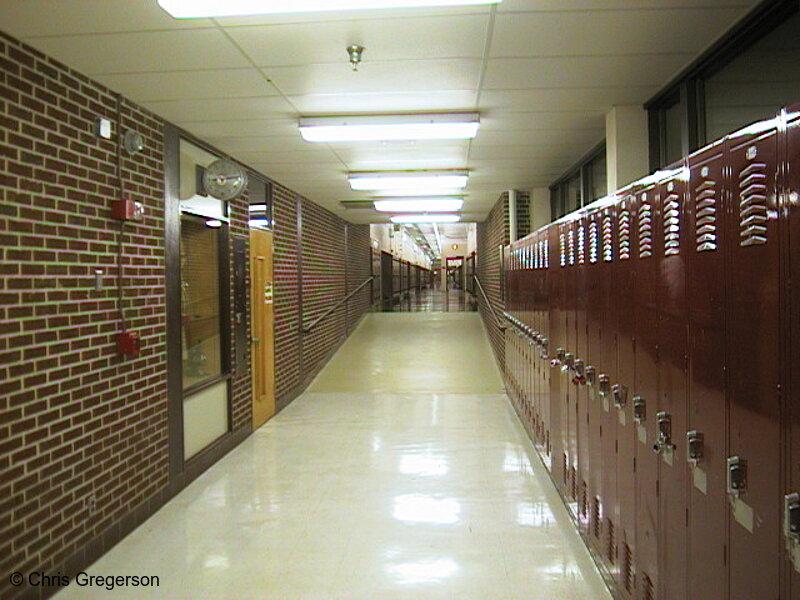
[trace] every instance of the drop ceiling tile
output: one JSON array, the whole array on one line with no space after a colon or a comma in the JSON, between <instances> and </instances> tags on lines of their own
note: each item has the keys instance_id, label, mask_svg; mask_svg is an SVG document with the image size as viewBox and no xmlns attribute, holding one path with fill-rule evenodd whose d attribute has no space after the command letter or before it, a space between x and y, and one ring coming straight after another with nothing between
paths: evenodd
<instances>
[{"instance_id":1,"label":"drop ceiling tile","mask_svg":"<svg viewBox=\"0 0 800 600\"><path fill-rule=\"evenodd\" d=\"M605 134L605 128L599 128L595 130L547 130L484 132L472 142L472 148L484 148L488 146L548 146L552 148L582 146L587 150L594 144L602 140Z\"/></svg>"},{"instance_id":2,"label":"drop ceiling tile","mask_svg":"<svg viewBox=\"0 0 800 600\"><path fill-rule=\"evenodd\" d=\"M336 169L342 169L342 162L327 148L308 149L300 151L282 151L276 148L272 149L267 144L262 151L237 151L236 156L249 163L268 164L313 164L317 165L330 164L336 165Z\"/></svg>"},{"instance_id":3,"label":"drop ceiling tile","mask_svg":"<svg viewBox=\"0 0 800 600\"><path fill-rule=\"evenodd\" d=\"M301 66L311 64L348 65L347 47L351 45L365 46L363 58L365 62L382 62L402 59L453 58L482 58L489 17L478 15L405 19L378 19L359 21L338 21L301 24L228 28L228 32L257 66Z\"/></svg>"},{"instance_id":4,"label":"drop ceiling tile","mask_svg":"<svg viewBox=\"0 0 800 600\"><path fill-rule=\"evenodd\" d=\"M697 53L707 45L709 40L718 36L736 22L743 12L740 8L718 7L720 8L667 9L663 10L554 12L522 14L499 14L496 20L490 55L494 57L527 57L648 54L667 53Z\"/></svg>"},{"instance_id":5,"label":"drop ceiling tile","mask_svg":"<svg viewBox=\"0 0 800 600\"><path fill-rule=\"evenodd\" d=\"M257 138L266 137L299 137L296 119L238 119L234 120L214 121L181 121L177 122L180 126L201 138L222 138L229 137L242 138L253 137Z\"/></svg>"},{"instance_id":6,"label":"drop ceiling tile","mask_svg":"<svg viewBox=\"0 0 800 600\"><path fill-rule=\"evenodd\" d=\"M477 90L473 89L460 90L428 90L424 93L399 91L391 92L318 94L293 95L287 98L302 114L337 114L373 112L459 110L474 110Z\"/></svg>"},{"instance_id":7,"label":"drop ceiling tile","mask_svg":"<svg viewBox=\"0 0 800 600\"><path fill-rule=\"evenodd\" d=\"M744 8L757 5L761 0L504 0L498 7L498 12L529 12L562 11L615 10L625 9L630 10L640 10L658 8L695 8L700 6L709 7L739 7Z\"/></svg>"},{"instance_id":8,"label":"drop ceiling tile","mask_svg":"<svg viewBox=\"0 0 800 600\"><path fill-rule=\"evenodd\" d=\"M96 77L100 82L138 102L151 101L246 97L277 95L277 91L266 81L257 69L216 69L214 70L166 72L113 75L100 75Z\"/></svg>"},{"instance_id":9,"label":"drop ceiling tile","mask_svg":"<svg viewBox=\"0 0 800 600\"><path fill-rule=\"evenodd\" d=\"M461 59L442 59L438 60L413 60L363 64L357 72L352 71L348 65L311 65L299 67L285 67L262 69L266 76L272 80L283 93L289 96L309 94L353 93L389 93L413 91L424 92L434 90L467 89L477 86L481 65L481 60Z\"/></svg>"},{"instance_id":10,"label":"drop ceiling tile","mask_svg":"<svg viewBox=\"0 0 800 600\"><path fill-rule=\"evenodd\" d=\"M146 72L161 72L165 70L200 70L220 68L244 68L250 66L245 57L217 29L195 29L191 30L130 33L35 38L28 40L33 46L78 70L88 75Z\"/></svg>"},{"instance_id":11,"label":"drop ceiling tile","mask_svg":"<svg viewBox=\"0 0 800 600\"><path fill-rule=\"evenodd\" d=\"M563 160L571 160L574 155L572 152L559 152L552 146L546 145L522 145L520 146L508 145L473 146L470 150L470 160L477 161L488 159L500 160L509 158L512 159L523 157L529 160L540 160L544 159Z\"/></svg>"},{"instance_id":12,"label":"drop ceiling tile","mask_svg":"<svg viewBox=\"0 0 800 600\"><path fill-rule=\"evenodd\" d=\"M277 25L297 23L308 25L321 22L338 21L345 21L384 20L388 18L397 19L420 18L433 18L447 16L483 15L488 16L492 8L488 6L465 6L461 7L436 7L416 9L383 9L361 10L329 11L264 15L255 15L244 17L227 17L216 19L220 24L227 28L263 25Z\"/></svg>"},{"instance_id":13,"label":"drop ceiling tile","mask_svg":"<svg viewBox=\"0 0 800 600\"><path fill-rule=\"evenodd\" d=\"M6 0L0 3L0 20L4 31L21 38L27 38L33 36L57 36L79 34L158 30L203 28L213 27L213 22L207 19L179 20L174 19L159 7L155 1L135 2L127 0Z\"/></svg>"},{"instance_id":14,"label":"drop ceiling tile","mask_svg":"<svg viewBox=\"0 0 800 600\"><path fill-rule=\"evenodd\" d=\"M624 86L610 87L580 87L581 83L576 81L573 85L561 88L541 89L522 89L484 90L481 95L480 104L481 110L526 111L539 111L570 112L592 110L606 112L614 105L629 105L642 104L658 91L659 86L655 85L640 86L630 82Z\"/></svg>"},{"instance_id":15,"label":"drop ceiling tile","mask_svg":"<svg viewBox=\"0 0 800 600\"><path fill-rule=\"evenodd\" d=\"M605 121L605 112L601 111L547 112L521 112L487 111L487 114L481 116L481 124L479 135L483 132L492 131L558 129L579 129L604 127Z\"/></svg>"},{"instance_id":16,"label":"drop ceiling tile","mask_svg":"<svg viewBox=\"0 0 800 600\"><path fill-rule=\"evenodd\" d=\"M230 120L234 117L243 119L248 118L258 119L281 118L292 112L290 106L278 95L252 98L196 100L158 101L141 103L147 108L167 119L174 122L197 121L221 121Z\"/></svg>"},{"instance_id":17,"label":"drop ceiling tile","mask_svg":"<svg viewBox=\"0 0 800 600\"><path fill-rule=\"evenodd\" d=\"M264 136L260 137L244 136L211 136L205 139L214 145L232 153L257 152L271 151L280 152L301 152L308 149L308 144L301 139L299 134L286 136Z\"/></svg>"},{"instance_id":18,"label":"drop ceiling tile","mask_svg":"<svg viewBox=\"0 0 800 600\"><path fill-rule=\"evenodd\" d=\"M670 55L597 57L491 59L488 63L483 89L508 89L586 87L611 87L635 85L640 86L650 85L659 86L664 84L694 57L690 54Z\"/></svg>"}]
</instances>

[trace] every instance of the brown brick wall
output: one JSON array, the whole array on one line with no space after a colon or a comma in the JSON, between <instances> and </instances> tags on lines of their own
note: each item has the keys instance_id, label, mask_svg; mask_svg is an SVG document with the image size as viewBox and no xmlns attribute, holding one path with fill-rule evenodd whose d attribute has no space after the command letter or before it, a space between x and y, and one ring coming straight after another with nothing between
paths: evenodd
<instances>
[{"instance_id":1,"label":"brown brick wall","mask_svg":"<svg viewBox=\"0 0 800 600\"><path fill-rule=\"evenodd\" d=\"M0 598L13 597L8 575L11 571L53 570L67 562L83 567L155 510L168 495L169 486L164 235L164 120L12 38L0 34L0 237L2 255L0 287ZM276 370L278 392L287 400L300 383L297 309L301 293L309 296L308 316L317 313L344 293L347 269L369 269L369 239L355 234L345 252L342 220L308 201L302 201L309 225L304 231L304 246L310 261L300 290L295 194L275 183ZM251 377L248 370L233 379L233 428L246 433L251 423ZM309 359L319 364L341 340L346 331L345 313L336 317L311 345ZM145 204L145 220L124 226L110 217L111 202L122 194ZM142 336L142 353L133 359L117 356L113 337L122 328L121 309L128 327ZM118 152L118 133L133 128L145 137L145 151L131 158ZM247 198L231 203L231 236L247 236ZM101 115L114 123L114 139L103 141L94 135L94 120ZM104 269L104 290L94 290L94 270ZM356 258L355 245L363 245L363 266ZM118 277L122 284L122 302L118 301Z\"/></svg>"},{"instance_id":2,"label":"brown brick wall","mask_svg":"<svg viewBox=\"0 0 800 600\"><path fill-rule=\"evenodd\" d=\"M503 310L500 252L499 247L509 242L509 232L507 198L507 194L503 194L490 212L486 220L478 224L477 231L477 270L479 278L493 307L498 314ZM483 299L479 293L479 308L494 351L501 368L504 369L504 337L491 313L487 308Z\"/></svg>"}]
</instances>

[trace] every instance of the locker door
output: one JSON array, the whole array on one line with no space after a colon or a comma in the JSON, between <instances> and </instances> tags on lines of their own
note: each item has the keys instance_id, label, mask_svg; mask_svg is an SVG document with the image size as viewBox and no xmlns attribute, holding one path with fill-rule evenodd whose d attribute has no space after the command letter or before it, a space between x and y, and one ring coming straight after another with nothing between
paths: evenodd
<instances>
[{"instance_id":1,"label":"locker door","mask_svg":"<svg viewBox=\"0 0 800 600\"><path fill-rule=\"evenodd\" d=\"M566 446L565 451L568 457L566 477L566 484L568 496L574 500L578 499L578 488L577 475L578 463L577 420L577 390L572 381L574 373L574 363L577 344L577 318L576 267L577 259L576 236L576 224L574 220L563 226L566 237L566 265L564 269L565 335L566 360L561 370L562 376L562 390L564 402L566 433L565 438Z\"/></svg>"},{"instance_id":2,"label":"locker door","mask_svg":"<svg viewBox=\"0 0 800 600\"><path fill-rule=\"evenodd\" d=\"M656 417L660 443L659 509L660 517L660 572L663 599L686 598L687 506L687 468L685 446L682 441L687 428L688 379L688 341L687 336L688 314L685 265L691 246L685 225L686 185L680 175L658 184L656 195L660 206L662 250L657 256L659 275L658 283L659 305L659 392Z\"/></svg>"},{"instance_id":3,"label":"locker door","mask_svg":"<svg viewBox=\"0 0 800 600\"><path fill-rule=\"evenodd\" d=\"M602 210L600 215L601 241L600 272L602 279L601 352L598 358L598 389L602 396L601 435L601 444L603 460L602 479L604 523L604 538L602 552L603 559L610 572L616 577L618 573L618 563L617 556L619 523L616 468L617 458L617 415L613 405L611 389L617 379L617 328L620 316L616 302L618 294L618 280L617 276L619 262L616 230L617 218L617 206L611 206Z\"/></svg>"},{"instance_id":4,"label":"locker door","mask_svg":"<svg viewBox=\"0 0 800 600\"><path fill-rule=\"evenodd\" d=\"M740 461L730 468L738 492L731 494L730 521L730 599L778 598L780 561L776 552L780 545L780 466L781 462L780 415L780 364L779 239L775 185L777 152L776 129L757 134L730 136L728 143L729 193L730 201L726 236L734 242L727 247L730 268L727 323L729 422L729 461Z\"/></svg>"},{"instance_id":5,"label":"locker door","mask_svg":"<svg viewBox=\"0 0 800 600\"><path fill-rule=\"evenodd\" d=\"M587 278L588 264L586 236L588 221L585 213L577 223L576 244L575 290L576 312L576 344L575 353L576 359L573 377L573 386L576 394L578 441L578 507L579 519L584 535L590 535L590 513L589 472L592 464L589 439L590 421L589 389L586 383L586 367L588 354L588 301Z\"/></svg>"},{"instance_id":6,"label":"locker door","mask_svg":"<svg viewBox=\"0 0 800 600\"><path fill-rule=\"evenodd\" d=\"M636 247L632 259L635 263L636 277L633 310L636 343L635 350L635 380L631 395L631 404L635 412L636 450L636 585L640 598L657 598L660 585L658 562L658 535L659 527L658 504L658 456L652 451L656 436L656 408L658 399L658 267L656 257L661 251L660 214L655 199L654 186L637 192L636 215Z\"/></svg>"},{"instance_id":7,"label":"locker door","mask_svg":"<svg viewBox=\"0 0 800 600\"><path fill-rule=\"evenodd\" d=\"M620 200L617 213L617 270L615 302L618 311L617 346L617 374L612 389L612 411L617 420L617 447L616 468L617 476L618 570L617 585L627 597L633 597L635 586L635 564L636 546L635 535L636 513L636 499L634 462L635 456L635 431L631 408L631 394L635 381L635 323L632 318L633 310L634 288L636 281L635 265L632 259L632 239L634 216L636 212L634 196L631 192Z\"/></svg>"},{"instance_id":8,"label":"locker door","mask_svg":"<svg viewBox=\"0 0 800 600\"><path fill-rule=\"evenodd\" d=\"M600 394L598 377L601 372L603 313L603 297L605 293L604 275L602 267L601 227L602 215L597 211L587 215L587 263L586 286L587 318L587 352L586 356L588 404L588 436L590 461L588 472L588 479L590 535L588 539L599 557L604 553L603 542L604 518L602 501L604 497L603 474L606 463L604 459L601 433L605 414Z\"/></svg>"},{"instance_id":9,"label":"locker door","mask_svg":"<svg viewBox=\"0 0 800 600\"><path fill-rule=\"evenodd\" d=\"M725 149L722 142L707 148L689 158L690 179L685 233L692 241L687 256L687 290L689 326L689 410L687 427L691 435L693 449L689 464L688 599L693 600L724 600L727 596L727 567L725 563L727 540L726 478L727 440L725 383L726 349L725 329L726 279L724 247L738 241L725 237L720 215L727 201L723 197ZM678 443L690 444L688 436Z\"/></svg>"},{"instance_id":10,"label":"locker door","mask_svg":"<svg viewBox=\"0 0 800 600\"><path fill-rule=\"evenodd\" d=\"M788 381L791 400L788 407L790 446L790 463L787 486L784 490L794 507L792 511L796 515L798 498L790 495L800 493L800 404L796 399L800 393L800 293L795 287L788 299L790 319L788 368L790 376ZM785 141L785 176L782 188L785 206L788 211L788 242L785 246L788 250L788 265L790 281L800 281L800 227L800 107L789 111L791 118L788 124ZM789 573L791 600L800 600L800 537L795 533L790 533L784 516L784 541L788 559L786 567Z\"/></svg>"},{"instance_id":11,"label":"locker door","mask_svg":"<svg viewBox=\"0 0 800 600\"><path fill-rule=\"evenodd\" d=\"M551 243L551 252L554 256L548 278L551 307L550 332L550 356L551 360L550 379L550 409L553 470L555 483L564 497L568 496L567 482L569 463L567 455L568 449L568 421L564 405L565 399L564 378L561 370L566 352L566 312L564 292L566 261L566 234L562 223L551 228L555 243Z\"/></svg>"}]
</instances>

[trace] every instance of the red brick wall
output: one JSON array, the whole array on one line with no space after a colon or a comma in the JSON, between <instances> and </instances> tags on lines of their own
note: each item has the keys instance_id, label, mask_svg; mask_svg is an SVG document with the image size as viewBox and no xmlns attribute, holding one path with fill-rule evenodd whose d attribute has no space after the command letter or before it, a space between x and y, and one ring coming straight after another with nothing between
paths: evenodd
<instances>
[{"instance_id":1,"label":"red brick wall","mask_svg":"<svg viewBox=\"0 0 800 600\"><path fill-rule=\"evenodd\" d=\"M478 276L485 290L489 300L497 313L503 310L500 252L499 247L508 243L509 239L507 199L507 194L503 194L493 208L484 222L478 224L477 233L477 268ZM496 322L491 313L487 308L483 299L479 294L479 308L494 351L501 368L504 369L504 336L497 326Z\"/></svg>"},{"instance_id":2,"label":"red brick wall","mask_svg":"<svg viewBox=\"0 0 800 600\"><path fill-rule=\"evenodd\" d=\"M158 117L14 39L0 33L0 238L2 255L0 287L0 598L12 597L8 574L15 570L49 572L64 565L85 566L155 510L170 493L169 486L164 235L164 122ZM304 246L310 261L300 290L295 195L275 183L275 241L277 386L285 401L300 383L297 309L300 293L310 295L308 317L317 313L344 293L343 275L348 267L343 239L344 221L310 202L302 201L309 225L304 232ZM233 380L233 429L248 432L251 419L251 375L248 370ZM113 339L121 327L117 280L122 279L122 305L127 327L141 335L143 350L136 358L119 358ZM122 228L110 215L111 202L122 194L145 204L145 221ZM317 364L339 343L347 327L341 314L312 343L308 359ZM121 152L118 169L117 133L133 128L145 137L145 150L132 158ZM247 198L231 203L231 236L247 236ZM94 136L94 119L103 116L115 124L112 141ZM94 270L104 269L104 290L94 290ZM369 241L358 238L368 270Z\"/></svg>"}]
</instances>

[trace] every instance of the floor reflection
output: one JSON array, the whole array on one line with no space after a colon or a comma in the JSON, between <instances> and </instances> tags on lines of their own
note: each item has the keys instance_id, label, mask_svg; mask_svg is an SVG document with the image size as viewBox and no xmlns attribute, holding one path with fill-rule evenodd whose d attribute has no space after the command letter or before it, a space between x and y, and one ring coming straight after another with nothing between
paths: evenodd
<instances>
[{"instance_id":1,"label":"floor reflection","mask_svg":"<svg viewBox=\"0 0 800 600\"><path fill-rule=\"evenodd\" d=\"M462 290L442 290L429 288L420 290L411 290L402 294L399 298L395 298L391 307L384 307L384 312L477 312L477 301L475 297Z\"/></svg>"}]
</instances>

